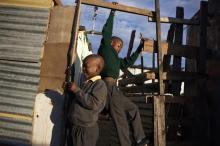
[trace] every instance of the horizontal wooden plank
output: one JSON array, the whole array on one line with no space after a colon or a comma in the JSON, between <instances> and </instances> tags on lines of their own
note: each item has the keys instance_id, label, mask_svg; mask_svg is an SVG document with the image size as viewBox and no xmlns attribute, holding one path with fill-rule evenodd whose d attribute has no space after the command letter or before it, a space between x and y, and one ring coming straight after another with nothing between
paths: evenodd
<instances>
[{"instance_id":1,"label":"horizontal wooden plank","mask_svg":"<svg viewBox=\"0 0 220 146\"><path fill-rule=\"evenodd\" d=\"M159 87L157 82L156 85L154 82L153 84L149 84L134 86L126 87L122 87L121 85L120 89L124 92L129 93L143 93L141 92L148 93L153 93L158 92L159 88L158 90Z\"/></svg>"},{"instance_id":2,"label":"horizontal wooden plank","mask_svg":"<svg viewBox=\"0 0 220 146\"><path fill-rule=\"evenodd\" d=\"M193 143L189 141L168 141L167 144L167 146L193 146Z\"/></svg>"},{"instance_id":3,"label":"horizontal wooden plank","mask_svg":"<svg viewBox=\"0 0 220 146\"><path fill-rule=\"evenodd\" d=\"M218 60L207 60L207 73L211 78L216 77L220 77L220 61Z\"/></svg>"},{"instance_id":4,"label":"horizontal wooden plank","mask_svg":"<svg viewBox=\"0 0 220 146\"><path fill-rule=\"evenodd\" d=\"M90 31L86 31L86 34L91 34L94 35L92 34L97 35L102 35L102 32L91 30Z\"/></svg>"},{"instance_id":5,"label":"horizontal wooden plank","mask_svg":"<svg viewBox=\"0 0 220 146\"><path fill-rule=\"evenodd\" d=\"M163 75L163 80L194 80L196 79L205 77L205 75L198 75L197 73L189 72L164 72Z\"/></svg>"},{"instance_id":6,"label":"horizontal wooden plank","mask_svg":"<svg viewBox=\"0 0 220 146\"><path fill-rule=\"evenodd\" d=\"M168 103L182 103L180 104L189 103L193 103L193 98L195 97L185 96L165 96L165 102Z\"/></svg>"},{"instance_id":7,"label":"horizontal wooden plank","mask_svg":"<svg viewBox=\"0 0 220 146\"><path fill-rule=\"evenodd\" d=\"M148 79L156 79L155 73L153 72L145 72L144 74L134 75L134 77L130 78L126 78L119 81L119 85L121 86L125 86L129 84L138 84L136 85L140 84L140 85L144 83L144 81L146 81Z\"/></svg>"},{"instance_id":8,"label":"horizontal wooden plank","mask_svg":"<svg viewBox=\"0 0 220 146\"><path fill-rule=\"evenodd\" d=\"M171 17L161 17L160 20L161 23L172 23L179 24L194 25L199 25L199 21L188 19L183 19ZM155 18L153 17L149 17L148 20L150 22L155 22Z\"/></svg>"},{"instance_id":9,"label":"horizontal wooden plank","mask_svg":"<svg viewBox=\"0 0 220 146\"><path fill-rule=\"evenodd\" d=\"M31 0L33 1L27 0L1 0L0 3L0 5L16 6L30 7L43 8L49 8L53 6L53 1L51 0Z\"/></svg>"},{"instance_id":10,"label":"horizontal wooden plank","mask_svg":"<svg viewBox=\"0 0 220 146\"><path fill-rule=\"evenodd\" d=\"M153 17L151 16L154 16L154 12L146 9L142 9L134 7L122 5L120 4L116 4L116 5L112 3L108 2L105 2L101 0L82 0L82 4L90 5L92 6L96 6L104 8L113 9L119 11L130 13L141 15Z\"/></svg>"},{"instance_id":11,"label":"horizontal wooden plank","mask_svg":"<svg viewBox=\"0 0 220 146\"><path fill-rule=\"evenodd\" d=\"M161 45L162 50L162 54L167 55L173 55L183 57L185 57L189 59L195 59L197 54L197 47L188 45L180 45L169 43L165 41L163 41ZM156 41L151 40L149 39L145 39L144 44L144 51L152 53L154 53L152 52L156 53L158 52L156 48Z\"/></svg>"},{"instance_id":12,"label":"horizontal wooden plank","mask_svg":"<svg viewBox=\"0 0 220 146\"><path fill-rule=\"evenodd\" d=\"M158 79L158 74L154 72L145 72L145 73L137 75L133 75L135 76L131 78L126 78L119 81L119 85L121 86L125 86L129 84L140 84L147 80L153 80ZM203 75L198 75L197 73L189 72L164 72L163 75L163 80L192 80L200 78L203 78L207 76Z\"/></svg>"}]
</instances>

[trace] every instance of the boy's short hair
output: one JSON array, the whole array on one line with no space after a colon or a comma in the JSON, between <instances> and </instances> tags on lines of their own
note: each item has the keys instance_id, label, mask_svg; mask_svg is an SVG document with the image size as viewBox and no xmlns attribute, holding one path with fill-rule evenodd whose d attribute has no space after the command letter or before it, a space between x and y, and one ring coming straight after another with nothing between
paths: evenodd
<instances>
[{"instance_id":1,"label":"boy's short hair","mask_svg":"<svg viewBox=\"0 0 220 146\"><path fill-rule=\"evenodd\" d=\"M114 36L111 37L112 42L114 40L118 40L122 42L122 46L123 45L123 41L120 37Z\"/></svg>"},{"instance_id":2,"label":"boy's short hair","mask_svg":"<svg viewBox=\"0 0 220 146\"><path fill-rule=\"evenodd\" d=\"M84 64L88 59L94 59L98 60L97 65L99 69L99 73L103 70L104 66L104 60L100 55L94 54L90 54L92 55L88 55L83 61Z\"/></svg>"}]
</instances>

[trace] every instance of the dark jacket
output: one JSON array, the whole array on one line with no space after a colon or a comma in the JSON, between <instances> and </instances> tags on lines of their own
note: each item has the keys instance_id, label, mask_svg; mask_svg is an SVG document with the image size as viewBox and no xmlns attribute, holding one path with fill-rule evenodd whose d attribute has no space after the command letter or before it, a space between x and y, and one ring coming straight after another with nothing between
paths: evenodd
<instances>
[{"instance_id":1,"label":"dark jacket","mask_svg":"<svg viewBox=\"0 0 220 146\"><path fill-rule=\"evenodd\" d=\"M92 79L88 80L84 83L83 83L81 88L75 93L75 96L70 107L69 118L71 124L84 127L90 127L95 125L98 119L98 115L103 109L104 108L107 96L107 89L105 84L103 80L102 81L100 76L95 76L97 77Z\"/></svg>"},{"instance_id":2,"label":"dark jacket","mask_svg":"<svg viewBox=\"0 0 220 146\"><path fill-rule=\"evenodd\" d=\"M111 45L111 41L113 26L113 22L114 14L111 12L103 28L102 33L103 37L101 41L101 44L99 48L98 53L100 55L104 58L105 64L104 68L101 74L102 78L107 77L111 77L115 79L117 79L119 75L119 71L120 69L124 69L134 64L135 61L140 53L143 46L141 44L134 53L128 58L123 58L125 59L119 58L118 54Z\"/></svg>"}]
</instances>

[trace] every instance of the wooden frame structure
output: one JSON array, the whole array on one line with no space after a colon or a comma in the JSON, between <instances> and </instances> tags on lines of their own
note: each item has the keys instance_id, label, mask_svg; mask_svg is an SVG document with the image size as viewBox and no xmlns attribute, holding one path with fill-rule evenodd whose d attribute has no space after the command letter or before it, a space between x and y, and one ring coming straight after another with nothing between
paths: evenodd
<instances>
[{"instance_id":1,"label":"wooden frame structure","mask_svg":"<svg viewBox=\"0 0 220 146\"><path fill-rule=\"evenodd\" d=\"M146 86L141 88L137 87L142 90L150 87L158 93L153 97L154 113L154 146L166 146L165 109L165 102L185 102L185 100L175 92L176 97L170 98L165 98L165 87L164 80L173 80L177 81L174 86L179 93L180 81L187 80L195 80L204 77L204 69L202 66L205 62L205 51L206 45L203 37L201 44L202 48L202 51L200 47L181 45L182 43L183 24L188 25L200 25L203 30L200 34L204 37L206 33L207 19L203 19L203 21L197 21L185 19L183 17L183 9L178 7L177 14L177 18L167 17L160 17L160 0L155 0L155 11L151 11L147 9L141 9L129 6L119 4L115 5L111 3L100 0L78 0L77 2L76 11L75 15L78 17L74 19L74 25L72 29L74 39L71 40L72 55L74 53L76 46L76 37L78 29L79 20L80 6L82 4L93 6L96 6L109 9L113 9L117 11L120 11L149 17L149 22L156 22L156 41L151 41L149 40L145 41L145 51L153 53L157 53L157 57L158 69L156 72L150 72L124 79L119 83L124 86L131 83L136 83L141 80L141 82L151 79L158 79L158 83L156 83L152 86ZM177 30L174 43L171 43L169 40L173 40L174 37L169 38L168 42L161 42L161 23L171 23L177 25ZM181 61L180 57L184 57L192 59L197 59L198 67L198 73L192 73L182 72L180 67ZM175 68L177 68L176 72L165 72L164 65L165 61L170 60L169 55L175 55L174 60L174 64ZM201 6L202 7L207 7L207 3L202 1ZM207 18L207 14L203 13L203 8L201 14ZM190 48L194 50L194 52L190 52ZM200 60L203 64L200 66ZM191 99L191 97L187 97L187 99Z\"/></svg>"}]
</instances>

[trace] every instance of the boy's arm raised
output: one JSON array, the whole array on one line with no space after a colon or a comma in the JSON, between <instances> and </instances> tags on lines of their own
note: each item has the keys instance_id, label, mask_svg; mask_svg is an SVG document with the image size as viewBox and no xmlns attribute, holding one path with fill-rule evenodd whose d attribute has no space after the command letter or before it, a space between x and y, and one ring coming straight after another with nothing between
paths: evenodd
<instances>
[{"instance_id":1,"label":"boy's arm raised","mask_svg":"<svg viewBox=\"0 0 220 146\"><path fill-rule=\"evenodd\" d=\"M115 11L113 10L112 9L107 20L102 30L102 33L103 37L101 41L101 45L105 45L104 46L112 44L111 43L111 41L113 26L114 15Z\"/></svg>"},{"instance_id":2,"label":"boy's arm raised","mask_svg":"<svg viewBox=\"0 0 220 146\"><path fill-rule=\"evenodd\" d=\"M138 57L141 51L142 51L143 45L143 40L141 40L139 45L135 52L129 57L123 58L125 59L120 59L120 67L121 69L125 69L130 66L134 64L134 63Z\"/></svg>"}]
</instances>

